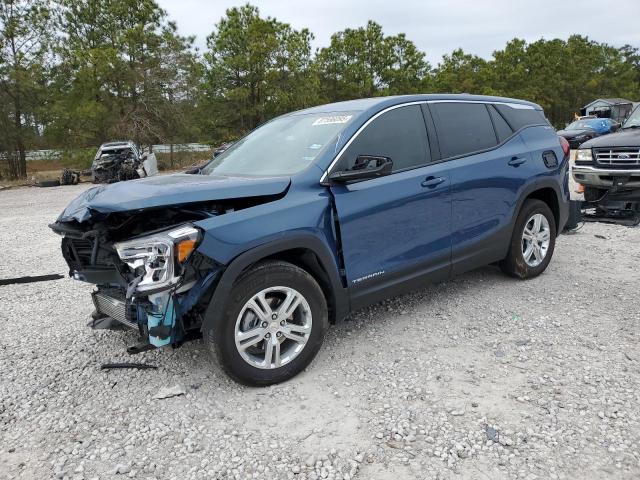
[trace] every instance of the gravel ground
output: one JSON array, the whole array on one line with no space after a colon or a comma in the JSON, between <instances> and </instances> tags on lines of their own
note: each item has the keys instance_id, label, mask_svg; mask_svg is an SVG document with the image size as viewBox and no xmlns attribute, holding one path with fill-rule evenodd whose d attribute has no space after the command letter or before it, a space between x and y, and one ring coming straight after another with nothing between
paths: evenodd
<instances>
[{"instance_id":1,"label":"gravel ground","mask_svg":"<svg viewBox=\"0 0 640 480\"><path fill-rule=\"evenodd\" d=\"M514 281L489 267L355 313L353 320L332 328L320 353L308 370L285 384L263 389L241 387L228 379L198 341L177 350L162 349L132 359L159 365L157 370L100 371L103 361L131 361L123 349L136 340L131 333L89 330L84 324L92 308L89 294L91 287L69 279L0 287L0 366L0 478L62 478L229 479L233 478L342 479L589 479L636 479L640 477L640 364L637 266L640 262L640 229L589 223L576 234L560 236L552 263L545 274L531 281ZM28 188L0 191L0 242L6 249L0 263L0 278L66 272L57 237L46 226L84 186L44 189ZM178 385L185 390L183 395L156 400L159 390Z\"/></svg>"}]
</instances>

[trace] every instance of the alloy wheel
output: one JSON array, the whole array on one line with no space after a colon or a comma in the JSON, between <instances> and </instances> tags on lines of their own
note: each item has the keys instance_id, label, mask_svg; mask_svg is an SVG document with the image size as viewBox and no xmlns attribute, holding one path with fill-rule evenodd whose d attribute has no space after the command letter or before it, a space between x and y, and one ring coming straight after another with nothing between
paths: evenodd
<instances>
[{"instance_id":1,"label":"alloy wheel","mask_svg":"<svg viewBox=\"0 0 640 480\"><path fill-rule=\"evenodd\" d=\"M528 266L532 267L536 267L542 263L546 256L550 244L551 234L549 223L546 217L543 214L537 213L530 217L525 224L522 236L522 254L524 259Z\"/></svg>"},{"instance_id":2,"label":"alloy wheel","mask_svg":"<svg viewBox=\"0 0 640 480\"><path fill-rule=\"evenodd\" d=\"M312 316L310 307L305 297L293 288L282 286L277 286L262 290L250 298L242 308L237 318L234 331L236 348L244 361L257 368L266 369L275 369L287 364L299 355L308 341L312 327Z\"/></svg>"}]
</instances>

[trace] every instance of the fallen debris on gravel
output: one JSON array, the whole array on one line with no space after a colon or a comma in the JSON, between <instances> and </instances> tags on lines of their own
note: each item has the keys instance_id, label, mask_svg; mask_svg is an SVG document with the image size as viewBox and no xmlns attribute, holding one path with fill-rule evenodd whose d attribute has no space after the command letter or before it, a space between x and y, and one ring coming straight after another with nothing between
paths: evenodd
<instances>
[{"instance_id":1,"label":"fallen debris on gravel","mask_svg":"<svg viewBox=\"0 0 640 480\"><path fill-rule=\"evenodd\" d=\"M58 280L64 278L64 276L60 274L46 274L48 275L30 276L25 276L13 278L0 279L0 286L15 284L19 284L39 282Z\"/></svg>"},{"instance_id":2,"label":"fallen debris on gravel","mask_svg":"<svg viewBox=\"0 0 640 480\"><path fill-rule=\"evenodd\" d=\"M119 362L115 363L105 363L100 366L101 370L120 369L138 369L142 370L147 369L157 369L158 367L154 365L143 363Z\"/></svg>"},{"instance_id":3,"label":"fallen debris on gravel","mask_svg":"<svg viewBox=\"0 0 640 480\"><path fill-rule=\"evenodd\" d=\"M186 394L186 390L184 386L180 385L174 385L176 386L162 388L154 396L155 399L164 399L182 395Z\"/></svg>"}]
</instances>

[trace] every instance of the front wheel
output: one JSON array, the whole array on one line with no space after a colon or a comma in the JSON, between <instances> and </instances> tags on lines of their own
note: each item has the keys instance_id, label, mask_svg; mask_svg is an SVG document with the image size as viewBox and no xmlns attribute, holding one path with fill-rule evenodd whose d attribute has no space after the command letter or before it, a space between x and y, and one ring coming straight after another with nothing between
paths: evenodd
<instances>
[{"instance_id":1,"label":"front wheel","mask_svg":"<svg viewBox=\"0 0 640 480\"><path fill-rule=\"evenodd\" d=\"M534 199L527 199L524 204L516 220L508 254L506 258L499 263L501 270L508 275L518 278L525 279L532 278L542 273L547 267L552 257L555 245L556 235L556 228L555 217L547 204L540 200Z\"/></svg>"},{"instance_id":2,"label":"front wheel","mask_svg":"<svg viewBox=\"0 0 640 480\"><path fill-rule=\"evenodd\" d=\"M312 360L319 350L328 326L327 304L322 291L315 279L304 270L290 263L278 261L270 261L258 265L241 276L233 286L219 325L214 325L212 331L204 331L204 339L210 351L214 351L222 367L232 378L241 383L256 386L265 386L290 379L304 369Z\"/></svg>"}]
</instances>

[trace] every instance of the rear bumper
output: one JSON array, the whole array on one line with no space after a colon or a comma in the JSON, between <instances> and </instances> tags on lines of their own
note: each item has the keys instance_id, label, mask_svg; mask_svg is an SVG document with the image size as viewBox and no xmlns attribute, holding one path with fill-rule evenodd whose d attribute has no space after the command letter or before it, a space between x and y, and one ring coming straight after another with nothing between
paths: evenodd
<instances>
[{"instance_id":1,"label":"rear bumper","mask_svg":"<svg viewBox=\"0 0 640 480\"><path fill-rule=\"evenodd\" d=\"M625 187L636 188L640 188L640 169L628 169L630 170L597 168L590 166L574 166L572 170L573 177L575 181L583 185L607 189L613 187L616 179L629 178L625 183Z\"/></svg>"}]
</instances>

